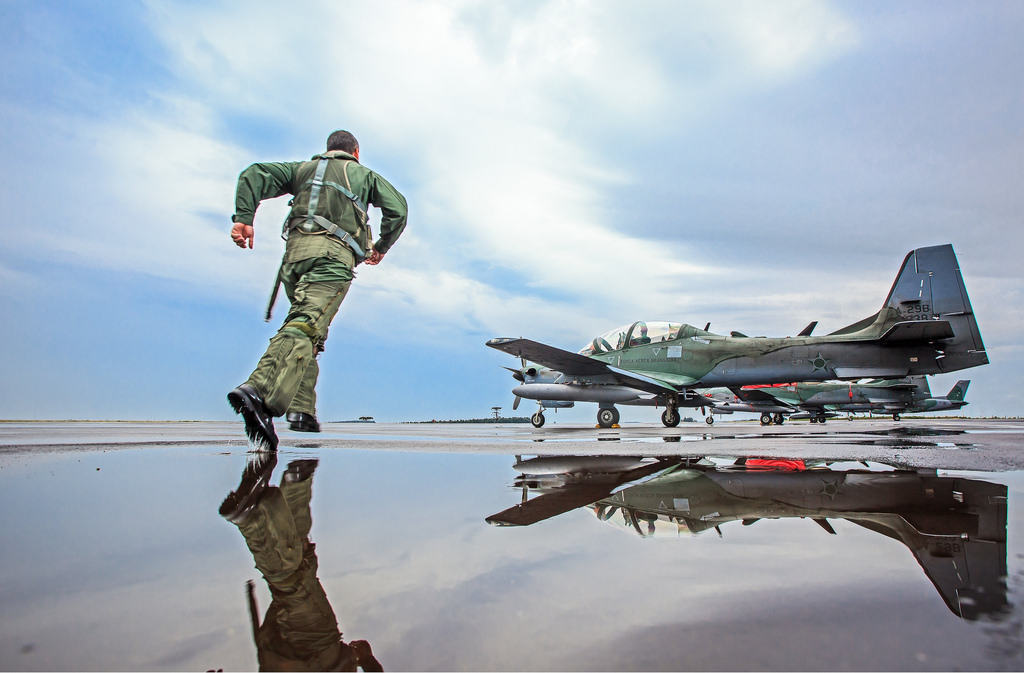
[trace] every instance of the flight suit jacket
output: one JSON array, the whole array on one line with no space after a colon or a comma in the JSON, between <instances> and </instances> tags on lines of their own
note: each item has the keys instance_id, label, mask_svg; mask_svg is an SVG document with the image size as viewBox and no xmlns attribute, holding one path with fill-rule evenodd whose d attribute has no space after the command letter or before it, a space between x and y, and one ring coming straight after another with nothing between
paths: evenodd
<instances>
[{"instance_id":1,"label":"flight suit jacket","mask_svg":"<svg viewBox=\"0 0 1024 673\"><path fill-rule=\"evenodd\" d=\"M239 175L236 192L236 211L231 221L251 225L258 205L263 200L289 194L295 195L289 219L305 219L308 213L312 180L319 160L323 158L330 159L316 206L315 214L325 218L353 236L368 255L370 242L366 234L365 216L347 195L332 185L343 186L354 194L364 206L373 205L382 210L379 236L373 247L381 254L386 253L402 233L407 223L408 207L405 198L384 178L358 163L354 156L339 150L316 155L308 162L265 162L252 164ZM311 230L296 228L295 233L324 234L324 229L312 226Z\"/></svg>"}]
</instances>

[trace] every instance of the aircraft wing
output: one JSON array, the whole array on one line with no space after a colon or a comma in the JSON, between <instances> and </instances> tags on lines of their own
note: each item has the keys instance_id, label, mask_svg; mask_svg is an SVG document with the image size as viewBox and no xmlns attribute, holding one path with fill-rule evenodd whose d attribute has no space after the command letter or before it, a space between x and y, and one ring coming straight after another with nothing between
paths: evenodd
<instances>
[{"instance_id":1,"label":"aircraft wing","mask_svg":"<svg viewBox=\"0 0 1024 673\"><path fill-rule=\"evenodd\" d=\"M583 484L568 490L544 494L488 517L485 521L491 525L512 526L527 526L572 510L589 505L608 496L618 484Z\"/></svg>"},{"instance_id":2,"label":"aircraft wing","mask_svg":"<svg viewBox=\"0 0 1024 673\"><path fill-rule=\"evenodd\" d=\"M578 354L528 339L520 338L497 338L488 340L486 345L509 354L556 370L571 376L590 376L609 375L611 371L606 363Z\"/></svg>"},{"instance_id":3,"label":"aircraft wing","mask_svg":"<svg viewBox=\"0 0 1024 673\"><path fill-rule=\"evenodd\" d=\"M663 470L679 461L671 459L643 465L638 468L615 474L597 475L595 481L570 484L558 489L531 499L486 518L486 522L492 525L503 526L527 526L572 510L592 504L609 496L620 486Z\"/></svg>"},{"instance_id":4,"label":"aircraft wing","mask_svg":"<svg viewBox=\"0 0 1024 673\"><path fill-rule=\"evenodd\" d=\"M678 392L679 388L693 386L697 381L689 377L670 375L661 372L653 373L633 372L611 366L599 360L524 338L496 338L488 341L486 345L493 348L561 372L569 376L589 377L607 376L616 383L654 394L662 394L666 392Z\"/></svg>"},{"instance_id":5,"label":"aircraft wing","mask_svg":"<svg viewBox=\"0 0 1024 673\"><path fill-rule=\"evenodd\" d=\"M775 395L768 392L763 388L755 388L751 389L739 388L732 388L733 393L742 400L752 404L768 404L779 405L791 408L796 408L795 406Z\"/></svg>"},{"instance_id":6,"label":"aircraft wing","mask_svg":"<svg viewBox=\"0 0 1024 673\"><path fill-rule=\"evenodd\" d=\"M881 405L887 408L891 406L906 407L905 403L890 399L892 398L884 397L874 396L869 393L865 396L868 403L875 405Z\"/></svg>"},{"instance_id":7,"label":"aircraft wing","mask_svg":"<svg viewBox=\"0 0 1024 673\"><path fill-rule=\"evenodd\" d=\"M759 389L745 389L737 387L730 390L739 398L747 402L770 402L774 403L776 401L776 397Z\"/></svg>"}]
</instances>

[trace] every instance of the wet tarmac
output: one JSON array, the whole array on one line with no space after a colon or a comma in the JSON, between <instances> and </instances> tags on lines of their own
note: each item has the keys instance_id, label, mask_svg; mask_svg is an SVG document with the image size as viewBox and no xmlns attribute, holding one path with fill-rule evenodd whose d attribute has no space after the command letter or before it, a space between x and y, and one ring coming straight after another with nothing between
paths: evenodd
<instances>
[{"instance_id":1,"label":"wet tarmac","mask_svg":"<svg viewBox=\"0 0 1024 673\"><path fill-rule=\"evenodd\" d=\"M1024 423L1018 421L907 419L760 426L754 423L684 424L674 429L642 424L607 430L575 425L327 424L319 436L282 431L276 464L254 462L237 423L0 423L0 670L251 670L282 657L326 656L333 614L346 644L365 639L385 670L1023 670L1024 661ZM237 526L220 514L226 495L244 491L255 494L250 502L229 501L228 514L243 512ZM254 611L245 589L255 580ZM298 565L274 574L288 557ZM301 542L311 516L310 546Z\"/></svg>"}]
</instances>

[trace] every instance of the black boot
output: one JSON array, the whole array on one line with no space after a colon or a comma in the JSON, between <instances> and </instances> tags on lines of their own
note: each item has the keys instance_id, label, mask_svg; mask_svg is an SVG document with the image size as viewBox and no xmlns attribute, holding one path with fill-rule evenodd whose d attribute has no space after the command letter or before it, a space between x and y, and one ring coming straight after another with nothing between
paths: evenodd
<instances>
[{"instance_id":1,"label":"black boot","mask_svg":"<svg viewBox=\"0 0 1024 673\"><path fill-rule=\"evenodd\" d=\"M235 412L242 414L245 425L245 432L250 441L258 448L262 448L268 451L277 451L278 439L274 428L272 416L266 407L259 393L248 384L242 384L227 394L227 399Z\"/></svg>"},{"instance_id":2,"label":"black boot","mask_svg":"<svg viewBox=\"0 0 1024 673\"><path fill-rule=\"evenodd\" d=\"M318 459L302 459L290 462L282 477L282 484L287 483L294 483L304 481L311 478L318 465Z\"/></svg>"},{"instance_id":3,"label":"black boot","mask_svg":"<svg viewBox=\"0 0 1024 673\"><path fill-rule=\"evenodd\" d=\"M219 514L235 524L241 523L258 503L260 498L268 484L273 471L277 463L277 453L258 452L251 454L244 471L238 488L230 493L222 503L219 509Z\"/></svg>"},{"instance_id":4,"label":"black boot","mask_svg":"<svg viewBox=\"0 0 1024 673\"><path fill-rule=\"evenodd\" d=\"M286 417L289 424L289 428L294 431L320 433L320 425L315 416L301 412L288 412Z\"/></svg>"}]
</instances>

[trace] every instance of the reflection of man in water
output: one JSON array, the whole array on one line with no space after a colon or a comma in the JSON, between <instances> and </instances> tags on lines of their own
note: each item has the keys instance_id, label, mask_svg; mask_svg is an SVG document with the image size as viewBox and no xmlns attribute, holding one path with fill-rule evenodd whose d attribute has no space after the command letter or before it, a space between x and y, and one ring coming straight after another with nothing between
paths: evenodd
<instances>
[{"instance_id":1,"label":"reflection of man in water","mask_svg":"<svg viewBox=\"0 0 1024 673\"><path fill-rule=\"evenodd\" d=\"M244 472L239 487L228 495L220 507L220 513L239 528L272 594L272 601L260 626L250 581L250 607L260 670L355 671L359 666L365 671L382 671L367 641L343 642L337 620L317 575L318 565L314 544L310 541L312 477L318 463L316 459L291 461L285 471L279 488L267 485L277 461L276 454L255 453Z\"/></svg>"}]
</instances>

